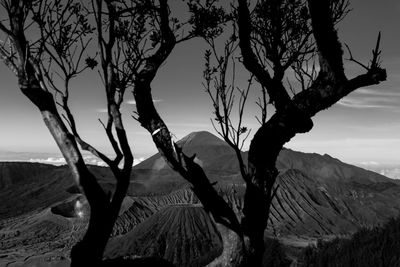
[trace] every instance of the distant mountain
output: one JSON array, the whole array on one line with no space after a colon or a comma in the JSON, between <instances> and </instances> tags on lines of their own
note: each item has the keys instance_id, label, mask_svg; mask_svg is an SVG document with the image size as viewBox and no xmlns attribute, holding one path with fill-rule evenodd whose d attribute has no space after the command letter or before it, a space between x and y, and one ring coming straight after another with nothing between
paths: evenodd
<instances>
[{"instance_id":1,"label":"distant mountain","mask_svg":"<svg viewBox=\"0 0 400 267\"><path fill-rule=\"evenodd\" d=\"M282 173L287 170L294 169L302 171L304 174L317 181L330 184L351 182L363 184L377 183L381 182L400 183L400 181L394 180L374 172L370 171L345 163L326 154L322 155L314 153L305 153L283 148L277 160L277 168ZM178 144L182 146L185 153L190 156L196 153L196 160L211 177L213 179L222 180L229 175L228 181L242 182L239 173L237 159L232 148L227 145L224 141L209 132L202 131L200 132L194 132L181 139ZM161 183L169 180L182 180L179 175L172 171L161 155L157 153L134 167L134 171L138 173L136 179L144 182L149 179L154 180L154 173L162 173L164 179L157 179ZM246 163L248 152L243 152L242 155ZM150 173L153 175L146 175Z\"/></svg>"},{"instance_id":2,"label":"distant mountain","mask_svg":"<svg viewBox=\"0 0 400 267\"><path fill-rule=\"evenodd\" d=\"M279 185L278 198L274 201L271 216L270 231L279 234L325 235L351 232L362 226L368 226L382 223L390 217L397 216L400 210L400 189L399 182L376 173L345 163L328 155L298 152L288 149L282 149L277 161L277 167L280 173L277 183ZM211 181L218 181L218 185L228 195L234 192L237 203L243 204L244 183L241 178L236 157L232 149L222 140L208 132L196 132L188 135L178 142L188 155L196 154L196 161L204 168ZM156 192L167 192L172 189L184 187L186 182L166 164L161 155L156 154L134 167L136 179L146 186L146 190ZM243 152L243 157L247 161L247 152Z\"/></svg>"},{"instance_id":3,"label":"distant mountain","mask_svg":"<svg viewBox=\"0 0 400 267\"><path fill-rule=\"evenodd\" d=\"M233 173L237 173L238 169L236 158L232 158L234 151L222 140L209 132L203 131L191 133L177 142L183 149L183 152L190 156L196 153L196 160L206 171L210 172ZM159 171L171 169L158 152L157 154L143 161L134 167L135 170L154 170Z\"/></svg>"},{"instance_id":4,"label":"distant mountain","mask_svg":"<svg viewBox=\"0 0 400 267\"><path fill-rule=\"evenodd\" d=\"M218 180L220 184L242 183L236 157L232 148L227 145L224 141L209 132L203 131L191 133L177 142L188 156L196 155L195 161L202 166L210 179L214 181ZM180 188L184 187L187 183L180 175L171 169L159 153L158 153L134 166L134 180L146 186L146 192L161 193L167 193ZM247 153L243 153L244 157L247 158Z\"/></svg>"},{"instance_id":5,"label":"distant mountain","mask_svg":"<svg viewBox=\"0 0 400 267\"><path fill-rule=\"evenodd\" d=\"M277 163L277 167L281 170L296 169L300 170L312 178L318 181L328 183L341 183L352 182L366 184L384 182L398 182L377 173L352 165L343 162L326 154L322 155L314 153L307 153L299 152L288 149L283 149L280 154Z\"/></svg>"}]
</instances>

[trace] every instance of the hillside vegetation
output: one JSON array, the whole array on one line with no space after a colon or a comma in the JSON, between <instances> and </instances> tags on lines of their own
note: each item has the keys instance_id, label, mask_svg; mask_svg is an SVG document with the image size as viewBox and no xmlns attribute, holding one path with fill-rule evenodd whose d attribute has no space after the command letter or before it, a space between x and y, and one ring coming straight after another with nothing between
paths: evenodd
<instances>
[{"instance_id":1,"label":"hillside vegetation","mask_svg":"<svg viewBox=\"0 0 400 267\"><path fill-rule=\"evenodd\" d=\"M330 241L319 241L316 246L309 246L305 251L303 255L303 259L304 266L311 267L340 267L344 266L361 267L390 267L400 266L400 217L390 220L382 227L376 227L368 229L364 228L358 231L350 239L337 238Z\"/></svg>"}]
</instances>

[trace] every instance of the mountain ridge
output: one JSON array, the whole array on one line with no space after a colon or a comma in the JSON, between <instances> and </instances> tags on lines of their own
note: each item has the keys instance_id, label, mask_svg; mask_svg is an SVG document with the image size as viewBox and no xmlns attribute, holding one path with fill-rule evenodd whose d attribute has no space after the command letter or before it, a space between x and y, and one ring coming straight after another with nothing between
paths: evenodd
<instances>
[{"instance_id":1,"label":"mountain ridge","mask_svg":"<svg viewBox=\"0 0 400 267\"><path fill-rule=\"evenodd\" d=\"M388 178L395 183L400 183L400 181L395 181L378 173L355 166L344 162L327 154L309 153L297 151L287 148L283 148L278 157L277 162L277 168L281 171L294 168L310 173L312 177L319 180L326 181L333 178L364 183L379 182L386 182ZM233 149L221 139L211 133L204 131L190 133L177 142L182 146L184 152L190 156L196 154L196 159L205 170L209 172L219 173L218 171L228 172L232 174L239 172L238 162ZM169 170L170 168L160 154L157 153L133 167L135 170ZM248 151L243 151L242 156L247 163ZM369 179L363 179L364 176Z\"/></svg>"}]
</instances>

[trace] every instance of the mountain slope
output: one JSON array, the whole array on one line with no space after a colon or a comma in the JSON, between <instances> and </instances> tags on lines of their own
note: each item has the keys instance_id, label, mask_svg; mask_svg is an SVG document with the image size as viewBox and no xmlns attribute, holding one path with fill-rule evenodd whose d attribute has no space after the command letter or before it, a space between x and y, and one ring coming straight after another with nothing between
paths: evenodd
<instances>
[{"instance_id":1,"label":"mountain slope","mask_svg":"<svg viewBox=\"0 0 400 267\"><path fill-rule=\"evenodd\" d=\"M0 162L0 200L0 220L48 207L60 201L65 200L75 193L80 192L75 184L69 169L67 166L55 166L46 164L22 162ZM98 180L105 190L111 190L114 186L115 182L112 177L111 172L108 168L93 166L89 166L90 170L94 173Z\"/></svg>"},{"instance_id":2,"label":"mountain slope","mask_svg":"<svg viewBox=\"0 0 400 267\"><path fill-rule=\"evenodd\" d=\"M344 163L339 160L326 155L297 152L289 149L283 149L278 157L277 166L280 172L277 182L279 188L277 198L273 203L269 232L279 234L293 234L316 235L342 234L355 231L358 227L374 225L382 223L390 217L397 216L400 210L400 187L397 181L388 178L376 173ZM207 132L196 132L184 137L179 143L188 155L196 154L196 160L202 165L210 180L218 182L217 186L226 194L226 198L234 202L233 206L243 206L244 183L240 176L235 155L232 149L222 140ZM147 185L147 191L160 192L164 188L184 187L186 182L166 164L160 155L156 154L135 167L134 171L139 174L139 180ZM247 152L243 152L243 158L247 160Z\"/></svg>"},{"instance_id":3,"label":"mountain slope","mask_svg":"<svg viewBox=\"0 0 400 267\"><path fill-rule=\"evenodd\" d=\"M190 156L196 153L196 160L204 169L210 172L219 172L236 173L238 170L237 162L233 160L232 156L234 152L224 141L209 132L203 131L199 132L193 132L183 138L177 142L183 149L183 152ZM170 170L170 168L158 152L157 154L143 161L134 167L135 170L155 170L159 171L164 170Z\"/></svg>"},{"instance_id":4,"label":"mountain slope","mask_svg":"<svg viewBox=\"0 0 400 267\"><path fill-rule=\"evenodd\" d=\"M362 184L366 184L382 182L397 182L393 180L374 172L363 169L343 162L326 154L325 155L321 155L314 153L307 153L299 152L288 149L283 149L280 154L277 161L277 168L281 170L292 169L297 169L302 171L312 178L325 183L339 183L354 182Z\"/></svg>"},{"instance_id":5,"label":"mountain slope","mask_svg":"<svg viewBox=\"0 0 400 267\"><path fill-rule=\"evenodd\" d=\"M217 229L207 214L202 207L189 204L167 206L160 210L144 222L136 226L133 230L122 236L112 239L108 244L106 251L106 258L112 258L121 257L154 256L161 257L173 263L177 266L204 266L221 253L221 243Z\"/></svg>"}]
</instances>

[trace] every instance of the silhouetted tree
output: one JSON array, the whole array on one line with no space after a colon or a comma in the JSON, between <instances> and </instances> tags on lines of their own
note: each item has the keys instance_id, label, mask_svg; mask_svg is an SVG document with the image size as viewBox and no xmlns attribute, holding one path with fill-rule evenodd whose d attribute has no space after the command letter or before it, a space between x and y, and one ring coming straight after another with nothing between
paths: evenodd
<instances>
[{"instance_id":1,"label":"silhouetted tree","mask_svg":"<svg viewBox=\"0 0 400 267\"><path fill-rule=\"evenodd\" d=\"M171 17L167 0L153 1L144 1L92 0L89 4L75 0L19 1L3 0L2 6L7 16L0 25L0 29L5 35L5 40L0 50L0 54L4 62L17 77L20 90L38 107L48 128L67 162L77 183L87 198L90 208L90 218L86 234L71 250L71 266L99 266L102 261L103 253L129 185L133 158L124 127L120 110L126 90L133 88L137 104L139 120L153 135L155 142L174 168L179 168L184 177L196 184L195 188L205 207L222 204L225 210L214 213L217 219L227 214L234 219L234 214L213 189L204 174L198 173L196 164L187 169L182 165L181 158L173 158L175 152L169 133L154 107L151 94L150 85L158 69L170 53L174 45L205 33L212 34L221 30L219 25L227 18L219 17L221 9L215 9L212 3L206 8L214 18L200 28L191 29L192 21L180 21L176 18ZM100 60L100 74L106 94L108 119L106 123L101 122L115 154L115 158L110 158L83 139L79 134L73 113L68 104L71 80L88 68L93 69L97 67ZM88 151L105 162L110 168L116 180L116 190L110 194L106 193L86 166L80 149ZM89 47L94 47L93 39L97 40L97 53L93 56L85 56ZM121 260L114 262L108 261L104 264L121 264ZM209 197L204 189L211 192ZM197 177L204 179L197 182Z\"/></svg>"},{"instance_id":2,"label":"silhouetted tree","mask_svg":"<svg viewBox=\"0 0 400 267\"><path fill-rule=\"evenodd\" d=\"M241 125L244 105L249 89L239 91L239 125L235 128L230 121L230 114L233 103L231 95L235 88L226 86L226 67L233 51L235 32L225 46L225 55L219 56L214 53L217 62L216 67L206 67L206 75L216 71L218 75L214 96L207 86L214 104L216 120L220 125L220 134L234 149L238 157L242 175L246 183L246 189L241 224L249 258L247 264L260 267L264 249L264 232L267 225L271 203L278 188L273 186L279 173L275 165L278 155L284 144L297 134L310 131L313 125L311 118L318 112L329 107L354 90L360 87L378 83L386 79L386 71L380 68L379 55L379 38L367 73L350 80L346 78L343 68L342 51L334 25L347 14L348 1L308 1L308 6L306 1L259 1L250 14L247 0L239 0L237 22L239 45L243 65L261 86L263 94L258 103L262 110L261 125L251 141L247 165L243 163L239 149L240 137L247 129ZM291 82L285 80L287 69L292 69L300 84L299 89L294 88ZM266 104L273 104L275 113L268 119L266 115ZM320 71L314 65L309 67L317 53ZM210 42L214 52L213 42ZM213 78L209 76L205 80Z\"/></svg>"},{"instance_id":3,"label":"silhouetted tree","mask_svg":"<svg viewBox=\"0 0 400 267\"><path fill-rule=\"evenodd\" d=\"M134 95L137 103L138 121L150 132L157 147L170 166L192 184L194 191L221 229L223 239L224 251L211 265L232 266L261 266L264 249L264 232L267 226L271 202L277 190L274 186L278 173L275 165L277 157L284 144L297 134L310 131L313 126L312 117L320 111L329 107L348 94L358 88L379 83L386 79L386 71L380 67L379 56L379 39L366 73L349 80L344 73L342 51L334 25L347 13L348 1L259 1L251 14L246 0L239 0L236 8L238 36L234 33L226 43L223 55L214 54L217 62L216 67L206 66L206 87L213 101L216 120L220 126L220 134L236 153L246 188L243 211L239 219L227 202L218 194L200 166L194 162L194 156L188 157L177 144L173 144L169 130L155 109L151 96L151 83L157 71L177 44L176 37L169 24L167 6L161 16L160 35L160 45L156 53L146 61L142 72L137 75L134 81ZM247 165L242 159L240 149L243 143L241 137L247 130L242 124L241 120L249 88L239 91L239 123L235 127L230 120L230 113L232 109L232 93L235 88L226 86L226 72L228 61L235 49L235 40L238 39L243 64L262 88L263 95L258 104L262 108L261 125L251 141ZM223 32L221 24L231 19L221 8L214 7L215 1L189 1L189 8L192 13L193 32L206 39L212 46L212 40ZM289 68L293 68L294 73L300 84L300 90L294 89L290 83L286 89L284 81L285 73ZM275 107L275 113L268 119L266 115L266 107L269 102ZM211 93L210 82L216 72L220 76L216 78L216 94ZM319 71L315 65L310 67L314 55L318 56ZM210 21L216 26L210 30L204 28ZM210 60L211 52L207 52L206 59Z\"/></svg>"},{"instance_id":4,"label":"silhouetted tree","mask_svg":"<svg viewBox=\"0 0 400 267\"><path fill-rule=\"evenodd\" d=\"M251 254L255 257L252 266L259 266L261 261L264 248L263 234L268 222L269 211L275 190L274 184L278 175L278 171L275 164L279 153L285 143L299 133L305 133L311 130L313 126L312 117L319 112L330 107L342 98L358 88L379 83L386 79L386 71L380 67L379 36L371 62L365 73L351 79L346 78L343 66L343 52L334 25L346 12L348 0L330 1L307 0L308 8L303 1L260 1L254 11L255 15L253 20L246 0L238 0L238 19L239 45L244 66L256 79L269 97L269 102L273 104L275 112L268 120L264 121L253 137L250 145L247 168L246 189L242 223L245 233L250 239ZM313 41L318 55L319 70L316 76L311 76L306 86L301 78L307 77L301 69L305 63L304 57L311 52ZM302 82L302 87L298 91L285 87L283 80L287 69L293 65ZM308 39L312 30L313 40ZM306 27L310 22L311 28ZM288 95L291 90L293 95Z\"/></svg>"},{"instance_id":5,"label":"silhouetted tree","mask_svg":"<svg viewBox=\"0 0 400 267\"><path fill-rule=\"evenodd\" d=\"M105 130L116 155L114 159L109 158L87 142L79 135L73 114L68 105L70 90L70 81L79 74L88 68L93 68L98 64L92 57L85 57L88 48L91 44L91 35L95 30L88 21L87 16L89 10L79 1L71 0L41 1L5 0L0 3L8 18L1 20L0 29L5 35L5 40L0 49L0 54L4 62L17 77L20 90L39 110L47 127L52 135L69 166L77 184L85 195L90 206L90 218L86 233L83 238L71 250L71 266L100 266L105 248L129 185L131 171L133 163L133 158L121 117L120 107L123 100L124 92L118 85L128 74L119 75L114 67L118 63L111 58L110 49L113 45L113 35L115 31L111 26L107 43L99 33L98 37L102 52L100 56L103 70L104 85L107 97L108 119ZM110 168L115 178L116 184L114 192L110 193L104 191L93 174L89 170L84 161L80 149L88 151L105 162ZM111 17L112 13L112 1L106 1ZM35 33L28 37L28 32ZM103 1L97 1L98 5ZM116 137L112 130L116 131Z\"/></svg>"}]
</instances>

